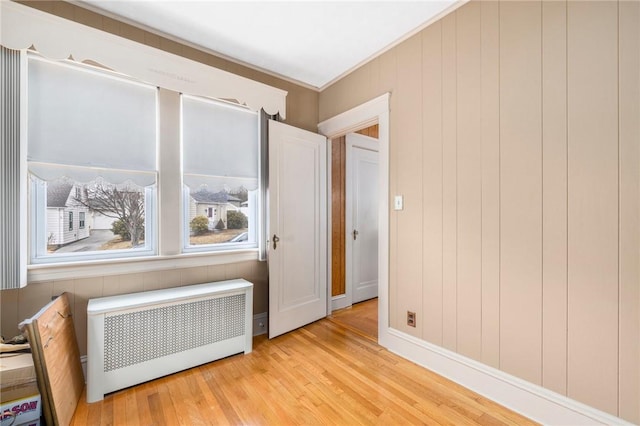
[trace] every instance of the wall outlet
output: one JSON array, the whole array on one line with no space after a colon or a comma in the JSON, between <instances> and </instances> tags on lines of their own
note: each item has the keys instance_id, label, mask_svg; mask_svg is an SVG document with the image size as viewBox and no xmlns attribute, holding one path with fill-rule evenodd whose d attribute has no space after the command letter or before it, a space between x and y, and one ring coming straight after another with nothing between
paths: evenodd
<instances>
[{"instance_id":1,"label":"wall outlet","mask_svg":"<svg viewBox=\"0 0 640 426\"><path fill-rule=\"evenodd\" d=\"M412 327L416 327L416 314L415 312L407 311L407 325Z\"/></svg>"}]
</instances>

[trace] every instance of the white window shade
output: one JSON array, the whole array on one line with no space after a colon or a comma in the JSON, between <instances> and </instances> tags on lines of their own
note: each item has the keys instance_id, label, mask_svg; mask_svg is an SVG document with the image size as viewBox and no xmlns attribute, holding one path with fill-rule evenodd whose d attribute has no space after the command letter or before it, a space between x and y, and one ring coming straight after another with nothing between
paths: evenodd
<instances>
[{"instance_id":1,"label":"white window shade","mask_svg":"<svg viewBox=\"0 0 640 426\"><path fill-rule=\"evenodd\" d=\"M203 188L212 191L230 191L242 187L248 190L258 189L258 115L252 111L212 101L182 96L183 161L184 182L193 192Z\"/></svg>"},{"instance_id":2,"label":"white window shade","mask_svg":"<svg viewBox=\"0 0 640 426\"><path fill-rule=\"evenodd\" d=\"M28 92L28 152L29 170L41 179L50 180L65 177L80 182L86 182L101 177L110 182L117 183L129 180L143 187L155 182L156 162L156 88L99 72L31 57L28 64L29 81Z\"/></svg>"}]
</instances>

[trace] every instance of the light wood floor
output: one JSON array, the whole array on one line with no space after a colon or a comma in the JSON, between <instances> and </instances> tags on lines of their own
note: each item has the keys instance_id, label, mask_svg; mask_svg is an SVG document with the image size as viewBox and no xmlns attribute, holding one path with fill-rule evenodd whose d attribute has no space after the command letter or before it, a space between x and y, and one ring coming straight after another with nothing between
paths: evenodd
<instances>
[{"instance_id":1,"label":"light wood floor","mask_svg":"<svg viewBox=\"0 0 640 426\"><path fill-rule=\"evenodd\" d=\"M381 424L385 425L438 424L526 425L532 422L472 392L391 353L376 344L374 338L353 325L371 322L348 317L372 306L356 307L271 340L262 335L254 339L254 349L251 354L234 356L108 395L103 401L86 405L84 394L72 420L73 425L193 425L205 424L334 425Z\"/></svg>"},{"instance_id":2,"label":"light wood floor","mask_svg":"<svg viewBox=\"0 0 640 426\"><path fill-rule=\"evenodd\" d=\"M377 341L378 333L378 298L369 300L355 304L348 308L335 311L329 316L329 320L364 336Z\"/></svg>"}]
</instances>

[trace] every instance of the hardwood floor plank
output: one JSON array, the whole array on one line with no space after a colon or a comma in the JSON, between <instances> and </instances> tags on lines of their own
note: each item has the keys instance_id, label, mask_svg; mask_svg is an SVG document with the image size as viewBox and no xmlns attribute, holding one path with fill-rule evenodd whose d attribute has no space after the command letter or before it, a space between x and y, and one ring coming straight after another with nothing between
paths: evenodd
<instances>
[{"instance_id":1,"label":"hardwood floor plank","mask_svg":"<svg viewBox=\"0 0 640 426\"><path fill-rule=\"evenodd\" d=\"M154 393L148 396L148 402L150 409L151 416L154 425L159 425L163 426L167 424L163 413L163 409L162 405L160 401L160 397L158 393Z\"/></svg>"},{"instance_id":2,"label":"hardwood floor plank","mask_svg":"<svg viewBox=\"0 0 640 426\"><path fill-rule=\"evenodd\" d=\"M102 404L101 420L99 423L106 425L114 425L114 414L113 410L114 400L110 399ZM89 423L92 424L97 424L95 423Z\"/></svg>"},{"instance_id":3,"label":"hardwood floor plank","mask_svg":"<svg viewBox=\"0 0 640 426\"><path fill-rule=\"evenodd\" d=\"M80 401L72 418L71 424L72 426L79 425L83 425L87 424L88 410L88 406L85 402L84 404L81 402L86 401L86 387L81 396Z\"/></svg>"},{"instance_id":4,"label":"hardwood floor plank","mask_svg":"<svg viewBox=\"0 0 640 426\"><path fill-rule=\"evenodd\" d=\"M125 410L127 395L123 392L117 392L110 397L106 398L103 404L106 404L106 399L111 400L113 407L118 407L118 409L113 409L113 425L122 425L127 424L127 420L126 409ZM79 401L87 401L84 397ZM76 416L78 412L76 409Z\"/></svg>"},{"instance_id":5,"label":"hardwood floor plank","mask_svg":"<svg viewBox=\"0 0 640 426\"><path fill-rule=\"evenodd\" d=\"M170 391L168 383L168 378L164 378L160 379L157 386L160 404L161 404L162 412L166 424L171 425L179 424L179 420L176 412L182 408L174 406L173 402L170 395ZM121 423L114 423L117 424L123 424Z\"/></svg>"},{"instance_id":6,"label":"hardwood floor plank","mask_svg":"<svg viewBox=\"0 0 640 426\"><path fill-rule=\"evenodd\" d=\"M352 320L348 315L359 315L358 310L352 310L335 317L319 321L271 340L262 335L255 338L252 353L227 358L108 395L100 402L87 405L83 396L71 424L78 425L192 425L217 424L287 425L318 424L346 425L397 424L464 425L528 425L534 423L505 408L450 381L397 356L377 345L375 338L353 325L366 323Z\"/></svg>"}]
</instances>

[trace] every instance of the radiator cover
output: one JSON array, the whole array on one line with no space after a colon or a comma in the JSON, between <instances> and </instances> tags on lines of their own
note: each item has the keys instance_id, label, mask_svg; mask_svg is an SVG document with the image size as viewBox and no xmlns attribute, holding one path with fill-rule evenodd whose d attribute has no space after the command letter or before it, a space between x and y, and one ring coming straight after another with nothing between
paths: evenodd
<instances>
[{"instance_id":1,"label":"radiator cover","mask_svg":"<svg viewBox=\"0 0 640 426\"><path fill-rule=\"evenodd\" d=\"M103 399L104 394L241 352L248 353L252 351L252 324L253 284L241 279L93 299L88 304L87 402L91 403Z\"/></svg>"}]
</instances>

